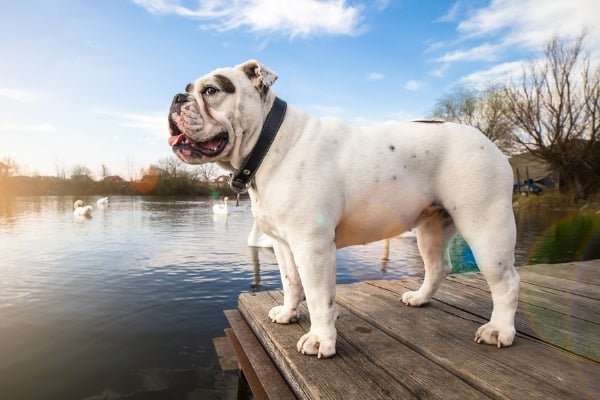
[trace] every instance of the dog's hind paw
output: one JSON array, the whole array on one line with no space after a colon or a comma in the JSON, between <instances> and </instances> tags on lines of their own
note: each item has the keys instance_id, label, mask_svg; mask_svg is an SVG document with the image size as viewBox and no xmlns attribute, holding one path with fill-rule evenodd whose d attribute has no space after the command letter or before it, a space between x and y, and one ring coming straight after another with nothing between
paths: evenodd
<instances>
[{"instance_id":1,"label":"dog's hind paw","mask_svg":"<svg viewBox=\"0 0 600 400\"><path fill-rule=\"evenodd\" d=\"M280 305L272 308L269 312L269 317L271 321L281 324L287 324L299 321L298 320L298 313L297 309L287 309Z\"/></svg>"},{"instance_id":2,"label":"dog's hind paw","mask_svg":"<svg viewBox=\"0 0 600 400\"><path fill-rule=\"evenodd\" d=\"M494 345L497 345L498 348L511 346L514 340L516 332L514 327L501 328L497 325L493 324L490 322L483 325L476 331L475 340L478 343L482 343Z\"/></svg>"},{"instance_id":3,"label":"dog's hind paw","mask_svg":"<svg viewBox=\"0 0 600 400\"><path fill-rule=\"evenodd\" d=\"M301 337L297 344L298 351L306 355L317 355L318 358L328 358L333 356L336 354L335 345L336 342L335 335L332 337L319 335L309 332Z\"/></svg>"}]
</instances>

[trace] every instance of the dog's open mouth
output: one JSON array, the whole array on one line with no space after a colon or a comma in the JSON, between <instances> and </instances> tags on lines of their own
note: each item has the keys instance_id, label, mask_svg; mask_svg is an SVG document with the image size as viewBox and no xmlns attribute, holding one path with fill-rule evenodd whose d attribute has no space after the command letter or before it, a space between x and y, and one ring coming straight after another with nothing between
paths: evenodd
<instances>
[{"instance_id":1,"label":"dog's open mouth","mask_svg":"<svg viewBox=\"0 0 600 400\"><path fill-rule=\"evenodd\" d=\"M211 157L217 156L219 154L223 151L228 143L228 132L223 132L206 141L199 142L189 138L183 133L169 137L168 141L169 145L178 150L178 151L189 152L193 155L199 153L204 156Z\"/></svg>"}]
</instances>

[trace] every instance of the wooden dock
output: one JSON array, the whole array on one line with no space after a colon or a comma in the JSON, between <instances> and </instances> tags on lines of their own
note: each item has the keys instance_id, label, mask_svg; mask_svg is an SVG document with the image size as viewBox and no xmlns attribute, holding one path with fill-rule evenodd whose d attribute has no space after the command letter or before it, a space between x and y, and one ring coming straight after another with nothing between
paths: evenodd
<instances>
[{"instance_id":1,"label":"wooden dock","mask_svg":"<svg viewBox=\"0 0 600 400\"><path fill-rule=\"evenodd\" d=\"M600 260L585 262L527 266L518 269L522 282L516 319L517 337L512 347L500 349L493 346L477 344L473 341L475 330L488 319L492 308L491 297L485 281L479 272L449 276L428 306L410 307L401 304L400 294L419 287L420 280L372 281L337 286L337 304L340 317L337 322L338 336L336 357L324 360L298 354L295 343L309 328L307 308L303 305L299 324L281 325L270 322L267 315L270 308L282 302L282 292L243 293L239 298L239 310L225 311L232 328L227 330L242 369L256 398L287 399L413 399L600 399Z\"/></svg>"}]
</instances>

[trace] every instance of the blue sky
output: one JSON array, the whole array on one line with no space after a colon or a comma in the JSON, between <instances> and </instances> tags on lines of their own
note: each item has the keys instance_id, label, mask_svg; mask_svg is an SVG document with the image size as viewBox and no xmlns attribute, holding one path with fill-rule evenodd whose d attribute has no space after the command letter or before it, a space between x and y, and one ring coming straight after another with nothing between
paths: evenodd
<instances>
[{"instance_id":1,"label":"blue sky","mask_svg":"<svg viewBox=\"0 0 600 400\"><path fill-rule=\"evenodd\" d=\"M334 116L360 126L394 120L407 120L429 116L436 101L459 84L478 87L522 73L522 62L539 56L540 47L553 33L569 40L579 35L584 27L588 30L587 42L594 60L598 60L600 39L600 3L596 0L475 0L471 1L397 0L209 0L24 0L0 2L0 161L9 156L27 174L55 175L60 168L69 172L74 165L86 165L97 178L104 163L110 172L128 178L136 177L139 170L171 155L167 142L166 115L172 96L189 82L215 68L233 65L255 57L280 75L274 89L280 97L310 113L327 117Z\"/></svg>"}]
</instances>

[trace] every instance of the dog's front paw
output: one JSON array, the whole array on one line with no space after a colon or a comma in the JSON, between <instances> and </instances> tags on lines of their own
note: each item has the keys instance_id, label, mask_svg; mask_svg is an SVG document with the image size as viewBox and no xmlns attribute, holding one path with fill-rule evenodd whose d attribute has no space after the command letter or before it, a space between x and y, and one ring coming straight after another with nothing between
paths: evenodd
<instances>
[{"instance_id":1,"label":"dog's front paw","mask_svg":"<svg viewBox=\"0 0 600 400\"><path fill-rule=\"evenodd\" d=\"M497 345L498 348L511 346L514 340L516 332L514 327L510 327L502 328L499 326L490 322L483 325L477 330L475 337L475 341L478 343L484 343L493 345Z\"/></svg>"},{"instance_id":2,"label":"dog's front paw","mask_svg":"<svg viewBox=\"0 0 600 400\"><path fill-rule=\"evenodd\" d=\"M410 291L403 293L401 298L403 303L410 306L420 306L427 303L429 299L421 294L420 291Z\"/></svg>"},{"instance_id":3,"label":"dog's front paw","mask_svg":"<svg viewBox=\"0 0 600 400\"><path fill-rule=\"evenodd\" d=\"M335 336L323 335L319 335L309 332L301 337L297 344L298 351L306 355L317 355L318 358L328 358L334 356L336 352L335 347L336 340Z\"/></svg>"},{"instance_id":4,"label":"dog's front paw","mask_svg":"<svg viewBox=\"0 0 600 400\"><path fill-rule=\"evenodd\" d=\"M271 321L281 324L287 324L299 321L298 320L298 313L297 309L288 309L283 306L277 306L272 308L269 312L269 317Z\"/></svg>"}]
</instances>

